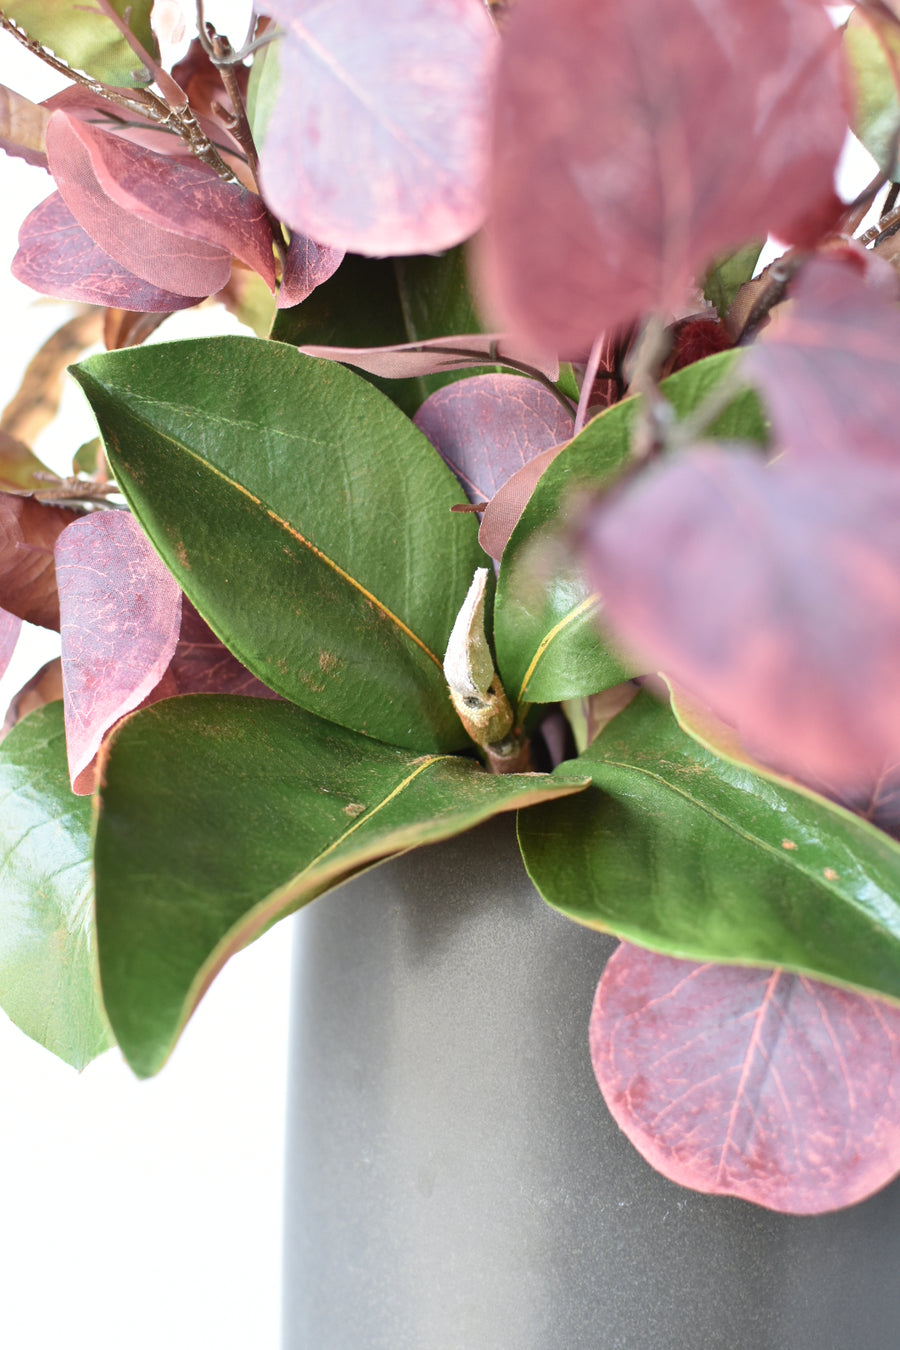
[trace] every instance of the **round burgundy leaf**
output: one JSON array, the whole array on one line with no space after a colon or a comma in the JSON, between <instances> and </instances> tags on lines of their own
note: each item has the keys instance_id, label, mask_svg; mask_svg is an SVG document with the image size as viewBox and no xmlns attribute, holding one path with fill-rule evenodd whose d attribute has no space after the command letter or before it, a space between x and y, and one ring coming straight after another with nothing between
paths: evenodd
<instances>
[{"instance_id":1,"label":"round burgundy leaf","mask_svg":"<svg viewBox=\"0 0 900 1350\"><path fill-rule=\"evenodd\" d=\"M857 1203L888 1183L900 1170L900 1007L786 972L683 962L623 943L608 962L597 991L590 1022L591 1055L597 1080L612 1115L634 1145L657 1170L674 1182L706 1193L735 1195L773 1210L795 1214L821 1214Z\"/></svg>"},{"instance_id":2,"label":"round burgundy leaf","mask_svg":"<svg viewBox=\"0 0 900 1350\"><path fill-rule=\"evenodd\" d=\"M821 5L782 0L516 0L505 32L497 88L493 199L483 279L498 311L523 331L554 341L566 356L584 352L598 333L623 326L647 311L678 311L692 280L715 255L768 232L804 245L834 219L833 169L845 134L840 56L835 34Z\"/></svg>"}]
</instances>

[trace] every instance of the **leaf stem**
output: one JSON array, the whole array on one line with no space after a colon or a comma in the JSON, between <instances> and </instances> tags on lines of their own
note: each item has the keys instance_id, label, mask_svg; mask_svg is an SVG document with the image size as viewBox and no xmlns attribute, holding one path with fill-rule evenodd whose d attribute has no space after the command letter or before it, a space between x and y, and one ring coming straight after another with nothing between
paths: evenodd
<instances>
[{"instance_id":1,"label":"leaf stem","mask_svg":"<svg viewBox=\"0 0 900 1350\"><path fill-rule=\"evenodd\" d=\"M585 425L590 397L599 367L605 344L604 335L598 335L592 345L583 377L573 430L573 437L578 435Z\"/></svg>"}]
</instances>

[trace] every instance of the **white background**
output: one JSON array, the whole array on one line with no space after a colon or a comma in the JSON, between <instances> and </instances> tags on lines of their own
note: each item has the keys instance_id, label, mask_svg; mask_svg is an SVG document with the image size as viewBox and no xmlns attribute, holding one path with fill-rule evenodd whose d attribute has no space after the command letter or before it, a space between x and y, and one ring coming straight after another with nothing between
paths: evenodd
<instances>
[{"instance_id":1,"label":"white background","mask_svg":"<svg viewBox=\"0 0 900 1350\"><path fill-rule=\"evenodd\" d=\"M279 1343L282 1161L291 924L287 922L233 960L214 984L161 1076L146 1083L137 1082L114 1050L78 1074L27 1038L0 1013L0 1346L23 1350L273 1350ZM0 154L0 408L13 396L29 356L72 313L68 306L38 299L7 274L21 220L53 187L46 173ZM72 385L59 423L39 440L36 451L59 472L69 472L73 452L95 433L85 403ZM0 81L36 100L59 88L58 77L0 32ZM54 637L32 629L9 675L0 682L0 721L11 695L54 650ZM206 14L240 46L250 7L242 0L207 0ZM163 324L160 339L211 331L212 314L188 312Z\"/></svg>"}]
</instances>

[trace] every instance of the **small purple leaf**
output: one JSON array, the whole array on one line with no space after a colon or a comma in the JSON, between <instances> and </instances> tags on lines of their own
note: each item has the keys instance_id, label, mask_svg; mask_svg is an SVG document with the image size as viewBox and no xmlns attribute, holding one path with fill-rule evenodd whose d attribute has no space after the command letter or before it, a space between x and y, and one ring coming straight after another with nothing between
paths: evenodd
<instances>
[{"instance_id":1,"label":"small purple leaf","mask_svg":"<svg viewBox=\"0 0 900 1350\"><path fill-rule=\"evenodd\" d=\"M335 272L345 256L344 251L320 245L295 230L292 235L285 262L284 273L277 297L277 309L289 308L303 301Z\"/></svg>"},{"instance_id":2,"label":"small purple leaf","mask_svg":"<svg viewBox=\"0 0 900 1350\"><path fill-rule=\"evenodd\" d=\"M538 454L571 438L573 421L553 395L535 381L512 375L485 374L456 382L429 395L413 419L457 477L471 502L489 499L519 470Z\"/></svg>"},{"instance_id":3,"label":"small purple leaf","mask_svg":"<svg viewBox=\"0 0 900 1350\"><path fill-rule=\"evenodd\" d=\"M108 256L75 220L59 193L55 192L29 214L19 230L19 247L11 267L13 275L24 284L39 292L59 299L90 303L129 311L167 313L197 304L203 297L178 295L145 282Z\"/></svg>"},{"instance_id":4,"label":"small purple leaf","mask_svg":"<svg viewBox=\"0 0 900 1350\"><path fill-rule=\"evenodd\" d=\"M794 1214L820 1214L857 1203L886 1185L900 1170L900 1009L875 999L786 972L690 963L622 944L609 960L597 990L590 1023L591 1057L599 1086L615 1120L647 1161L671 1181L706 1193L735 1195L773 1210Z\"/></svg>"}]
</instances>

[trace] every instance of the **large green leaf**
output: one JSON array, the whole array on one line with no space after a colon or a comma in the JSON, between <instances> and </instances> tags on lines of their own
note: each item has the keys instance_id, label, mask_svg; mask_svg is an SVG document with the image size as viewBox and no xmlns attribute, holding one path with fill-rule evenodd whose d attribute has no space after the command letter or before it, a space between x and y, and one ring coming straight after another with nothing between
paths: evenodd
<instances>
[{"instance_id":1,"label":"large green leaf","mask_svg":"<svg viewBox=\"0 0 900 1350\"><path fill-rule=\"evenodd\" d=\"M453 623L481 557L474 520L450 512L462 491L429 442L396 407L353 372L331 362L313 361L286 345L251 338L229 337L123 350L92 358L73 370L98 416L113 473L158 551L202 615L242 662L268 685L302 707L368 735L421 751L459 749L469 744L446 690L441 662Z\"/></svg>"},{"instance_id":2,"label":"large green leaf","mask_svg":"<svg viewBox=\"0 0 900 1350\"><path fill-rule=\"evenodd\" d=\"M34 41L47 48L71 67L109 85L126 88L148 85L152 77L115 26L109 19L76 0L7 0L2 11ZM154 0L110 0L113 7L122 18L130 10L129 27L145 50L156 59L160 55L149 23Z\"/></svg>"},{"instance_id":3,"label":"large green leaf","mask_svg":"<svg viewBox=\"0 0 900 1350\"><path fill-rule=\"evenodd\" d=\"M106 1005L125 1057L140 1076L157 1072L208 984L228 957L277 919L365 867L396 852L451 836L493 815L584 784L585 779L557 782L545 775L489 776L474 759L413 754L371 741L316 718L289 704L233 697L190 696L157 704L126 719L113 734L104 767L95 844L99 952Z\"/></svg>"},{"instance_id":4,"label":"large green leaf","mask_svg":"<svg viewBox=\"0 0 900 1350\"><path fill-rule=\"evenodd\" d=\"M459 247L437 256L372 259L349 254L334 275L299 305L277 312L271 338L299 346L319 344L346 347L374 347L420 341L432 338L480 333L483 329L469 292L464 249ZM364 376L412 417L429 394L439 387L495 367L479 367L401 380Z\"/></svg>"},{"instance_id":5,"label":"large green leaf","mask_svg":"<svg viewBox=\"0 0 900 1350\"><path fill-rule=\"evenodd\" d=\"M94 935L93 892L90 857L91 800L73 795L69 785L61 701L39 709L12 728L0 748L0 1005L24 1032L79 1070L113 1043L100 996Z\"/></svg>"},{"instance_id":6,"label":"large green leaf","mask_svg":"<svg viewBox=\"0 0 900 1350\"><path fill-rule=\"evenodd\" d=\"M777 966L900 999L900 845L866 821L815 795L754 773L747 765L716 757L681 730L669 709L642 693L579 758L560 767L554 777L590 772L595 786L563 807L544 805L520 817L519 834L527 869L546 900L571 918L673 956L730 963Z\"/></svg>"},{"instance_id":7,"label":"large green leaf","mask_svg":"<svg viewBox=\"0 0 900 1350\"><path fill-rule=\"evenodd\" d=\"M597 626L601 600L586 583L566 537L579 487L594 489L615 477L629 455L631 435L640 400L628 399L599 414L551 463L540 479L503 555L497 589L494 632L500 674L509 697L520 704L549 702L584 696L609 688L636 672L624 666ZM714 355L684 369L662 383L662 390L681 419L694 410L732 367L738 354L732 351ZM743 391L710 426L708 435L764 443L766 430L758 400L753 392Z\"/></svg>"}]
</instances>

